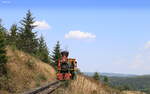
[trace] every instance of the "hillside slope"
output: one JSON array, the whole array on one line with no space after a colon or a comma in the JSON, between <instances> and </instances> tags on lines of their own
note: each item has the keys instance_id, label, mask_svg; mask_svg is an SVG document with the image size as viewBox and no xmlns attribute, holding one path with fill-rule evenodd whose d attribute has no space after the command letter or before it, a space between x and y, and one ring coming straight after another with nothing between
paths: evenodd
<instances>
[{"instance_id":1,"label":"hillside slope","mask_svg":"<svg viewBox=\"0 0 150 94\"><path fill-rule=\"evenodd\" d=\"M37 87L41 85L52 81L55 80L56 76L55 70L49 65L45 63L44 63L37 59L31 56L30 55L20 51L13 49L9 47L7 49L8 62L7 65L8 73L8 77L0 77L0 94L10 94L22 92L30 89L33 88Z\"/></svg>"},{"instance_id":2,"label":"hillside slope","mask_svg":"<svg viewBox=\"0 0 150 94\"><path fill-rule=\"evenodd\" d=\"M55 93L52 94L146 94L144 93L143 93L135 91L124 91L122 92L116 89L113 89L109 87L108 86L101 83L97 82L91 78L81 75L78 75L77 79L73 81L71 81L71 84L66 88L62 88L58 89Z\"/></svg>"}]
</instances>

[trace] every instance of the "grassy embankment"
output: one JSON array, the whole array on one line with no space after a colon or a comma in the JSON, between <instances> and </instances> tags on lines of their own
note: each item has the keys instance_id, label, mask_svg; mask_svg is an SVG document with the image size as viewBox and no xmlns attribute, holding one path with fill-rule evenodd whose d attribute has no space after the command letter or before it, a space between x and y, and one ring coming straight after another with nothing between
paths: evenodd
<instances>
[{"instance_id":1,"label":"grassy embankment","mask_svg":"<svg viewBox=\"0 0 150 94\"><path fill-rule=\"evenodd\" d=\"M49 65L45 63L42 62L36 58L28 54L21 51L16 50L9 47L7 47L7 54L8 60L7 65L8 77L0 77L0 94L10 94L19 93L42 85L55 80L56 76L55 70Z\"/></svg>"},{"instance_id":2,"label":"grassy embankment","mask_svg":"<svg viewBox=\"0 0 150 94\"><path fill-rule=\"evenodd\" d=\"M137 91L123 91L123 92L116 89L111 88L106 85L101 83L100 81L100 83L89 77L82 75L78 75L77 79L73 81L69 82L72 84L69 84L67 88L63 87L65 88L61 88L57 90L54 94L144 94L146 93L142 93Z\"/></svg>"}]
</instances>

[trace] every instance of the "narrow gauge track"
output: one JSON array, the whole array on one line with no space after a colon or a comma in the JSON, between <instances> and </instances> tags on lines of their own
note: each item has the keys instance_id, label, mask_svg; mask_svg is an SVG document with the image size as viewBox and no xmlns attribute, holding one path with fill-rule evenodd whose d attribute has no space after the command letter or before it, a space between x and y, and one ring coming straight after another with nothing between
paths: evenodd
<instances>
[{"instance_id":1,"label":"narrow gauge track","mask_svg":"<svg viewBox=\"0 0 150 94\"><path fill-rule=\"evenodd\" d=\"M50 94L54 91L61 86L62 83L59 81L54 81L56 82L52 82L44 86L37 88L33 89L35 90L24 92L26 93L21 93L24 94Z\"/></svg>"}]
</instances>

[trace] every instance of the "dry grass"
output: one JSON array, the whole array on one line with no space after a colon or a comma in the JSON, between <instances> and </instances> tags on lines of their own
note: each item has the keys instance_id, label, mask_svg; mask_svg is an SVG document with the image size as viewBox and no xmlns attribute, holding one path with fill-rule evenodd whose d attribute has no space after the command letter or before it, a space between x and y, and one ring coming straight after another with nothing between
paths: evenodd
<instances>
[{"instance_id":1,"label":"dry grass","mask_svg":"<svg viewBox=\"0 0 150 94\"><path fill-rule=\"evenodd\" d=\"M96 81L91 78L81 75L78 75L77 79L73 81L71 81L71 84L66 88L61 88L57 90L54 94L146 94L144 93L133 91L126 91L122 92L118 90L114 89L111 88L106 85L104 85Z\"/></svg>"},{"instance_id":2,"label":"dry grass","mask_svg":"<svg viewBox=\"0 0 150 94\"><path fill-rule=\"evenodd\" d=\"M137 91L123 91L123 94L145 94L145 93Z\"/></svg>"},{"instance_id":3,"label":"dry grass","mask_svg":"<svg viewBox=\"0 0 150 94\"><path fill-rule=\"evenodd\" d=\"M65 88L62 88L55 92L55 94L122 94L117 90L115 90L110 88L105 85L101 84L98 82L97 82L91 78L81 75L78 75L77 79L71 82L71 83L68 88L64 89Z\"/></svg>"},{"instance_id":4,"label":"dry grass","mask_svg":"<svg viewBox=\"0 0 150 94\"><path fill-rule=\"evenodd\" d=\"M6 92L6 91L10 93L10 94L25 91L29 89L34 88L41 85L49 82L55 80L56 76L55 70L50 66L31 56L30 55L20 51L11 49L12 48L7 48L8 64L7 62L8 74L8 78L10 79L3 78L5 79L0 81L1 84L5 83L2 87L0 91L1 92L8 94Z\"/></svg>"}]
</instances>

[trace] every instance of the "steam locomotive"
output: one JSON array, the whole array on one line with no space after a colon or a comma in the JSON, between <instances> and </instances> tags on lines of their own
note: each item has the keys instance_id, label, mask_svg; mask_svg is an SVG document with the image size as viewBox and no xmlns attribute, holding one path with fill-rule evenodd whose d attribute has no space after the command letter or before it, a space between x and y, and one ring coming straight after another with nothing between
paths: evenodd
<instances>
[{"instance_id":1,"label":"steam locomotive","mask_svg":"<svg viewBox=\"0 0 150 94\"><path fill-rule=\"evenodd\" d=\"M67 51L62 51L61 53L61 57L58 61L57 71L58 69L57 74L57 79L60 80L72 80L76 79L76 72L77 64L76 59L72 58L68 58L69 52Z\"/></svg>"}]
</instances>

